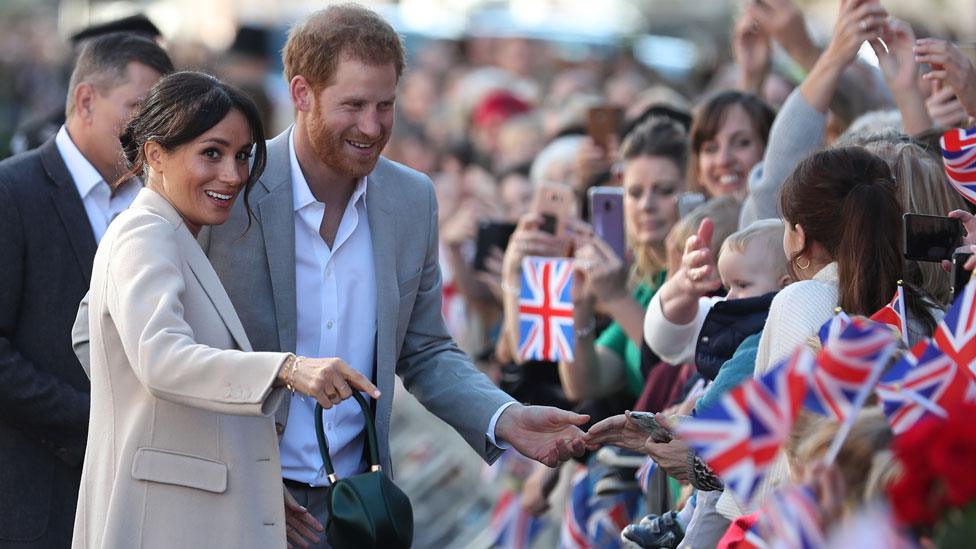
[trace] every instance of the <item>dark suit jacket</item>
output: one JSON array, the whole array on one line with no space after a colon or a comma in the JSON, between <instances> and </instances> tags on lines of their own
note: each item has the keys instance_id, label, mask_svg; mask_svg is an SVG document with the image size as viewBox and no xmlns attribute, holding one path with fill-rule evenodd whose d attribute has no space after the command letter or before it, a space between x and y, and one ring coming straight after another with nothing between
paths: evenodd
<instances>
[{"instance_id":1,"label":"dark suit jacket","mask_svg":"<svg viewBox=\"0 0 976 549\"><path fill-rule=\"evenodd\" d=\"M71 347L70 331L81 299L88 290L96 244L84 205L52 138L39 148L0 162L0 547L69 547L89 418L89 382Z\"/></svg>"}]
</instances>

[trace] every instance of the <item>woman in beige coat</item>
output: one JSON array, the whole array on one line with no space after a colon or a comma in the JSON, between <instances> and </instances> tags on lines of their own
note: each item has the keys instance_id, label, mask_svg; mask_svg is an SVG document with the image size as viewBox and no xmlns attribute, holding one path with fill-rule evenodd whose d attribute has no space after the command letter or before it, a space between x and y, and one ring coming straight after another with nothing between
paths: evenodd
<instances>
[{"instance_id":1,"label":"woman in beige coat","mask_svg":"<svg viewBox=\"0 0 976 549\"><path fill-rule=\"evenodd\" d=\"M314 538L321 525L283 491L273 413L285 389L298 390L328 407L351 395L353 388L379 397L376 387L337 358L306 359L285 353L252 353L243 328L217 276L194 238L203 226L224 223L237 196L256 181L266 163L263 130L254 104L237 90L201 73L182 72L165 77L153 88L120 139L133 175L141 175L146 184L131 207L111 224L96 253L90 292L91 413L89 435L72 545L77 548L152 547L189 549L199 547L276 548ZM252 147L255 159L248 170Z\"/></svg>"}]
</instances>

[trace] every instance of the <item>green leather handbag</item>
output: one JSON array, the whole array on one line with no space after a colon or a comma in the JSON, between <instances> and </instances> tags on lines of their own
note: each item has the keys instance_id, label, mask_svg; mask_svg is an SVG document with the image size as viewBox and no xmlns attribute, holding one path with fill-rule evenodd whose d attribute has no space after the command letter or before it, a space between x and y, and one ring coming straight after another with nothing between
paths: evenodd
<instances>
[{"instance_id":1,"label":"green leather handbag","mask_svg":"<svg viewBox=\"0 0 976 549\"><path fill-rule=\"evenodd\" d=\"M353 391L353 396L362 408L366 421L367 444L370 458L370 468L367 472L341 479L336 476L323 430L322 407L317 404L315 410L315 422L319 449L327 475L331 485L327 499L329 515L326 527L327 540L334 549L398 548L410 548L413 537L413 513L409 498L382 472L378 454L378 446L373 415L370 407L361 393Z\"/></svg>"}]
</instances>

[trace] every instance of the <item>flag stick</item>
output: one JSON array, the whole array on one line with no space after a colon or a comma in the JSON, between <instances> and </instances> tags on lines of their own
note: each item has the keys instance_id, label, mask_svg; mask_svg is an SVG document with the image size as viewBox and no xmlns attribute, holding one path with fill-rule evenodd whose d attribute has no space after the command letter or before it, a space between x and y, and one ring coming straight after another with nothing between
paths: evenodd
<instances>
[{"instance_id":1,"label":"flag stick","mask_svg":"<svg viewBox=\"0 0 976 549\"><path fill-rule=\"evenodd\" d=\"M892 343L877 362L869 377L859 391L853 403L852 409L836 434L828 450L825 460L826 465L832 465L851 430L858 414L863 407L867 399L877 384L888 362L899 347Z\"/></svg>"}]
</instances>

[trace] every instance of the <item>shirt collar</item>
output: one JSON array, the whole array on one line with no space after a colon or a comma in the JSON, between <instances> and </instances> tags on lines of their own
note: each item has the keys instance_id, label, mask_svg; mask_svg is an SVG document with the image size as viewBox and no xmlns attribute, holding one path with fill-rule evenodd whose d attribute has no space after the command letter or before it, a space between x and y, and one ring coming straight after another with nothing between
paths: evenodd
<instances>
[{"instance_id":1,"label":"shirt collar","mask_svg":"<svg viewBox=\"0 0 976 549\"><path fill-rule=\"evenodd\" d=\"M79 192L80 196L84 199L103 179L99 173L85 157L73 142L67 131L66 126L62 125L56 135L55 141L59 152Z\"/></svg>"},{"instance_id":2,"label":"shirt collar","mask_svg":"<svg viewBox=\"0 0 976 549\"><path fill-rule=\"evenodd\" d=\"M306 179L297 158L294 143L294 126L289 134L289 152L290 166L293 200L293 211L296 212L317 201L311 192ZM365 206L365 195L367 187L367 177L363 177L358 181L355 189L349 202L356 205L361 198Z\"/></svg>"}]
</instances>

